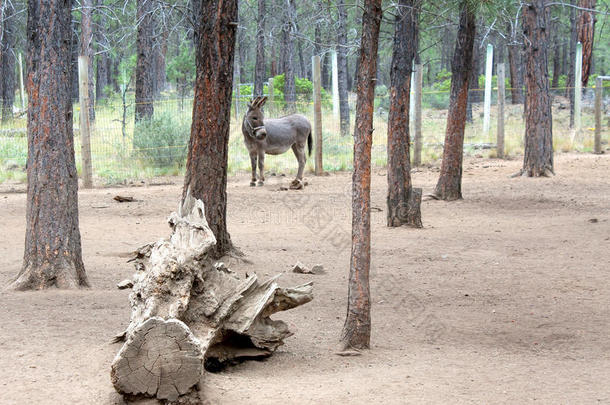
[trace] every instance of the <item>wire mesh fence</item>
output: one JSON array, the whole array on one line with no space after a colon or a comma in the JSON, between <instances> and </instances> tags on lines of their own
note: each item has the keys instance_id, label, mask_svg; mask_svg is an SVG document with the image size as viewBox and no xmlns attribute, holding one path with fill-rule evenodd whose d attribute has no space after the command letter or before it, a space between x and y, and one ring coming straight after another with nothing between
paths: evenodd
<instances>
[{"instance_id":1,"label":"wire mesh fence","mask_svg":"<svg viewBox=\"0 0 610 405\"><path fill-rule=\"evenodd\" d=\"M111 184L183 173L191 124L192 98L157 100L154 104L154 117L149 121L135 124L133 99L124 103L119 98L104 100L96 104L91 133L91 149L94 180L96 184ZM582 129L578 134L570 128L570 107L565 88L557 88L553 91L553 136L555 151L589 151L593 149L594 101L593 89L585 89L583 98ZM26 180L27 141L26 114L16 108L12 118L3 119L0 129L0 182L11 181L22 182ZM441 158L449 103L449 91L428 90L422 93L422 164L431 163ZM488 132L483 131L483 112L482 91L474 90L470 93L472 109L466 127L464 153L495 158L497 108L497 94L494 89L491 110L491 126ZM340 136L339 118L333 115L332 107L324 106L322 115L324 171L348 170L352 169L353 136ZM250 97L233 98L228 171L232 174L250 172L250 161L241 132L241 121ZM372 165L383 168L387 162L386 145L389 98L386 90L378 89L376 96L372 158ZM512 104L511 89L507 89L505 113L505 152L509 157L523 153L524 120L522 104ZM265 162L267 171L290 174L296 172L297 162L291 151L281 155L267 157ZM79 122L80 107L75 103L73 117L77 168L80 172L81 156ZM283 116L282 103L269 100L265 107L266 118ZM602 138L606 149L608 136L607 88L604 94ZM313 103L301 100L297 105L297 112L305 115L313 124ZM308 169L313 170L313 159L308 159ZM353 133L354 117L352 112L350 133ZM355 99L350 99L351 111L355 106Z\"/></svg>"}]
</instances>

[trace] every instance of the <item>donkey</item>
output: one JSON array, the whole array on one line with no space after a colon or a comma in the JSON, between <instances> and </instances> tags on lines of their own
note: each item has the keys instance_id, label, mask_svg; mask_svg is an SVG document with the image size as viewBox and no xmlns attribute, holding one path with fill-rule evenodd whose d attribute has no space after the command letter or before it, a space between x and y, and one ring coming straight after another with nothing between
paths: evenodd
<instances>
[{"instance_id":1,"label":"donkey","mask_svg":"<svg viewBox=\"0 0 610 405\"><path fill-rule=\"evenodd\" d=\"M307 157L305 151L306 142L308 147L308 154L311 155L312 147L312 137L311 124L305 116L298 114L294 114L276 119L265 119L261 109L267 100L267 97L257 97L248 104L248 109L243 119L242 130L246 146L249 152L252 168L252 175L250 186L255 186L257 179L256 174L257 160L259 173L258 186L264 185L264 164L265 154L278 155L286 152L291 147L298 161L298 171L295 180L291 183L290 188L298 189L303 187L302 179Z\"/></svg>"}]
</instances>

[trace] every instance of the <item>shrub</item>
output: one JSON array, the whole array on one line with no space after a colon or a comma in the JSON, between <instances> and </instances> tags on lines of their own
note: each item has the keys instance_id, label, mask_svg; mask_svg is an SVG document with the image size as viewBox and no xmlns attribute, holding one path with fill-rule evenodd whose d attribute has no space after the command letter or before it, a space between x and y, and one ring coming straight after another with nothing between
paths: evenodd
<instances>
[{"instance_id":1,"label":"shrub","mask_svg":"<svg viewBox=\"0 0 610 405\"><path fill-rule=\"evenodd\" d=\"M170 167L183 164L185 160L188 141L190 133L190 125L186 122L181 122L175 119L168 113L164 113L154 117L150 120L141 121L136 126L133 139L134 155L145 163L151 165L158 167Z\"/></svg>"}]
</instances>

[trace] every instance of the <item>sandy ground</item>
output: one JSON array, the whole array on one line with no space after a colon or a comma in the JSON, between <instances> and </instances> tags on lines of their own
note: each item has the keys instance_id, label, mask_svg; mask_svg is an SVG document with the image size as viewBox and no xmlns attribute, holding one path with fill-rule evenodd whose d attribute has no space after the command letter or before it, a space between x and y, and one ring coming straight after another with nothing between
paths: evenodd
<instances>
[{"instance_id":1,"label":"sandy ground","mask_svg":"<svg viewBox=\"0 0 610 405\"><path fill-rule=\"evenodd\" d=\"M287 177L271 177L264 188L248 188L248 175L229 180L229 225L233 240L254 264L232 264L233 269L258 273L262 278L286 271L280 282L287 286L314 280L315 301L294 310L275 315L289 322L295 333L277 353L266 361L245 363L217 374L206 373L204 388L209 404L464 403L522 403L573 404L610 403L610 281L610 156L563 154L556 156L556 176L549 179L508 178L519 169L521 161L467 159L464 172L464 200L452 203L429 201L422 203L424 230L385 227L385 171L373 173L373 207L373 237L371 285L373 301L372 349L357 358L335 356L346 307L350 231L349 173L309 179L310 184L304 192L277 191L280 182L288 183ZM129 322L128 292L116 290L115 283L133 274L125 253L168 234L165 218L177 204L181 179L173 179L174 185L91 190L80 192L81 227L85 263L93 288L79 291L1 292L0 298L0 404L112 404L118 400L109 379L110 364L119 346L108 341ZM25 194L0 194L0 285L6 285L20 268L25 222ZM414 183L430 193L438 175L438 168L433 167L414 172ZM297 259L308 265L323 264L326 275L301 275L288 272ZM139 201L120 204L111 200L115 194L132 195Z\"/></svg>"}]
</instances>

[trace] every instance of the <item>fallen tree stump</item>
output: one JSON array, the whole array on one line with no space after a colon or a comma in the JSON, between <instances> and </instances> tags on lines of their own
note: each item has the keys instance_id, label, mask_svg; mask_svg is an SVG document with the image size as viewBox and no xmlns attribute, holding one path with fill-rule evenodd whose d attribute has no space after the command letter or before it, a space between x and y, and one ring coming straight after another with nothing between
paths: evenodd
<instances>
[{"instance_id":1,"label":"fallen tree stump","mask_svg":"<svg viewBox=\"0 0 610 405\"><path fill-rule=\"evenodd\" d=\"M111 378L116 391L130 398L152 398L172 402L194 393L203 373L204 365L217 368L236 360L269 356L292 334L284 322L270 319L271 314L298 306L313 300L313 284L309 283L293 288L280 288L276 282L279 275L260 284L256 275L249 275L242 279L223 265L213 262L206 253L217 242L205 219L203 202L192 198L189 194L181 206L168 219L172 232L170 238L140 247L131 261L135 261L136 271L129 300L132 309L131 320L125 332L116 338L125 342L112 363Z\"/></svg>"}]
</instances>

